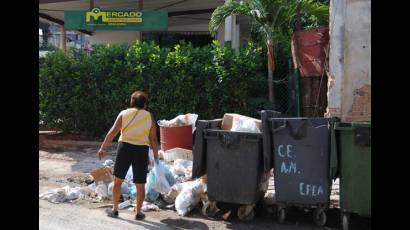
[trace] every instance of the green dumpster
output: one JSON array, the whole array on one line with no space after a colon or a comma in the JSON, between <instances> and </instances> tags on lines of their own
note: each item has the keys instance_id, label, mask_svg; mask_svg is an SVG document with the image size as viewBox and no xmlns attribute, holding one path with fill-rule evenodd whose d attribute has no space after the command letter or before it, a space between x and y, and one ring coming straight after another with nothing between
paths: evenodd
<instances>
[{"instance_id":1,"label":"green dumpster","mask_svg":"<svg viewBox=\"0 0 410 230\"><path fill-rule=\"evenodd\" d=\"M371 122L356 122L346 123L335 121L333 123L333 127L331 135L331 150L337 152L339 160L338 174L340 178L340 206L342 214L342 221L343 229L345 230L349 228L350 213L355 213L364 216L371 217Z\"/></svg>"}]
</instances>

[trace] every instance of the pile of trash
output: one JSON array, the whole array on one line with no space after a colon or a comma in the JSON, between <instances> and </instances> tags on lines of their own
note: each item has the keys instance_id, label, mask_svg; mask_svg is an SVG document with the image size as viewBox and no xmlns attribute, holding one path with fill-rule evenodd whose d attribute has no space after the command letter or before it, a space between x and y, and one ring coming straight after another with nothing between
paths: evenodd
<instances>
[{"instance_id":1,"label":"pile of trash","mask_svg":"<svg viewBox=\"0 0 410 230\"><path fill-rule=\"evenodd\" d=\"M192 168L193 164L192 157L182 157L186 159L179 158L171 161L160 161L149 166L149 172L147 175L147 182L145 185L145 199L142 209L144 211L158 211L163 208L175 208L179 215L184 216L197 206L201 199L206 199L206 181L200 179L192 180ZM79 199L95 202L100 202L112 200L113 178L112 172L114 164L113 160L106 160L101 168L94 170L90 173L94 180L94 182L85 187L77 187L71 188L67 186L44 193L39 196L40 199L48 200L53 203L72 202ZM125 209L129 207L129 210L133 210L135 206L135 199L137 192L133 179L132 167L131 165L121 186L121 202L118 209ZM192 150L174 149L170 152L177 153L182 150L187 156L186 152ZM150 160L153 160L153 153L150 149ZM162 151L161 154L166 156L167 152Z\"/></svg>"},{"instance_id":2,"label":"pile of trash","mask_svg":"<svg viewBox=\"0 0 410 230\"><path fill-rule=\"evenodd\" d=\"M65 187L57 189L54 189L48 192L43 193L38 197L41 199L47 200L53 203L60 203L67 202L78 199L86 199L86 197L92 197L95 192L94 190L87 187L78 187L70 188L69 186L65 186Z\"/></svg>"},{"instance_id":3,"label":"pile of trash","mask_svg":"<svg viewBox=\"0 0 410 230\"><path fill-rule=\"evenodd\" d=\"M160 120L158 121L158 125L166 127L177 127L189 125L192 125L192 133L194 133L196 127L195 126L198 116L199 115L195 114L187 113L189 114L181 115L180 115L171 120Z\"/></svg>"}]
</instances>

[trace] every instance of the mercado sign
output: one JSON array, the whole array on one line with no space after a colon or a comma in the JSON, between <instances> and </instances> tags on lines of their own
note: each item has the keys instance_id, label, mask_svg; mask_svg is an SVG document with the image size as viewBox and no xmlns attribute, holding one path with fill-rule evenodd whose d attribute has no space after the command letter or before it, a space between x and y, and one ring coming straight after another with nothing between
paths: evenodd
<instances>
[{"instance_id":1,"label":"mercado sign","mask_svg":"<svg viewBox=\"0 0 410 230\"><path fill-rule=\"evenodd\" d=\"M77 30L81 29L86 30L128 30L151 31L166 31L168 28L168 14L166 11L156 10L132 11L116 10L104 11L99 8L94 8L90 11L64 11L64 27L68 30Z\"/></svg>"}]
</instances>

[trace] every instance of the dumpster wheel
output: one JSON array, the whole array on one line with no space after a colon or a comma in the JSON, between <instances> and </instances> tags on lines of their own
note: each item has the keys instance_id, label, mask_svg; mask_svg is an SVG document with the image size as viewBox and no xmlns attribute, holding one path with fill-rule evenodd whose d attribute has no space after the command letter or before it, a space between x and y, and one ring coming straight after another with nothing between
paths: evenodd
<instances>
[{"instance_id":1,"label":"dumpster wheel","mask_svg":"<svg viewBox=\"0 0 410 230\"><path fill-rule=\"evenodd\" d=\"M349 229L350 215L349 213L342 213L342 228L343 230L347 230Z\"/></svg>"},{"instance_id":2,"label":"dumpster wheel","mask_svg":"<svg viewBox=\"0 0 410 230\"><path fill-rule=\"evenodd\" d=\"M218 210L217 205L216 207L216 202L212 201L207 200L209 201L204 202L204 204L202 208L202 213L204 216L211 217L215 216L215 215Z\"/></svg>"},{"instance_id":3,"label":"dumpster wheel","mask_svg":"<svg viewBox=\"0 0 410 230\"><path fill-rule=\"evenodd\" d=\"M282 224L285 222L286 216L286 212L285 208L280 208L277 213L278 221L281 225Z\"/></svg>"},{"instance_id":4,"label":"dumpster wheel","mask_svg":"<svg viewBox=\"0 0 410 230\"><path fill-rule=\"evenodd\" d=\"M317 226L324 226L326 224L327 220L327 216L325 210L321 208L317 208L316 210L315 208L314 215L314 222L315 222Z\"/></svg>"},{"instance_id":5,"label":"dumpster wheel","mask_svg":"<svg viewBox=\"0 0 410 230\"><path fill-rule=\"evenodd\" d=\"M237 213L238 218L242 221L249 221L253 220L255 215L255 211L254 209L255 205L253 204L251 205L244 205L239 207Z\"/></svg>"}]
</instances>

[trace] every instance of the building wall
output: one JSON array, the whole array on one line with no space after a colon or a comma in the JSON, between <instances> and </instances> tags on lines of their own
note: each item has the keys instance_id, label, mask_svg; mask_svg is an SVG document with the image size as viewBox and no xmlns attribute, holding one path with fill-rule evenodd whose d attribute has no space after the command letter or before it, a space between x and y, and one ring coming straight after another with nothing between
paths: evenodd
<instances>
[{"instance_id":1,"label":"building wall","mask_svg":"<svg viewBox=\"0 0 410 230\"><path fill-rule=\"evenodd\" d=\"M140 32L138 31L106 31L98 30L100 31L95 31L91 37L90 35L90 44L98 44L102 43L107 44L118 44L123 43L132 44L136 39L137 41L140 37Z\"/></svg>"},{"instance_id":2,"label":"building wall","mask_svg":"<svg viewBox=\"0 0 410 230\"><path fill-rule=\"evenodd\" d=\"M168 31L188 31L190 32L195 31L208 32L208 24L196 24L194 25L186 25L174 26L170 26L168 27Z\"/></svg>"},{"instance_id":3,"label":"building wall","mask_svg":"<svg viewBox=\"0 0 410 230\"><path fill-rule=\"evenodd\" d=\"M331 0L331 6L330 23L331 33L329 60L328 103L329 103L327 115L339 117L344 121L371 121L371 70L370 66L371 62L371 0Z\"/></svg>"},{"instance_id":4,"label":"building wall","mask_svg":"<svg viewBox=\"0 0 410 230\"><path fill-rule=\"evenodd\" d=\"M335 117L341 117L341 106L343 77L344 61L344 32L345 14L344 16L345 8L345 0L332 0L330 3L330 18L329 22L330 32L330 38L329 45L330 43L329 60L328 89L328 106L327 110L329 115Z\"/></svg>"},{"instance_id":5,"label":"building wall","mask_svg":"<svg viewBox=\"0 0 410 230\"><path fill-rule=\"evenodd\" d=\"M140 32L138 31L95 31L93 35L91 36L90 37L90 43L93 44L103 43L106 44L113 44L124 43L131 44L136 40L140 39ZM207 32L208 30L208 24L198 24L194 25L172 26L168 27L168 31L177 31L198 32L196 31Z\"/></svg>"}]
</instances>

